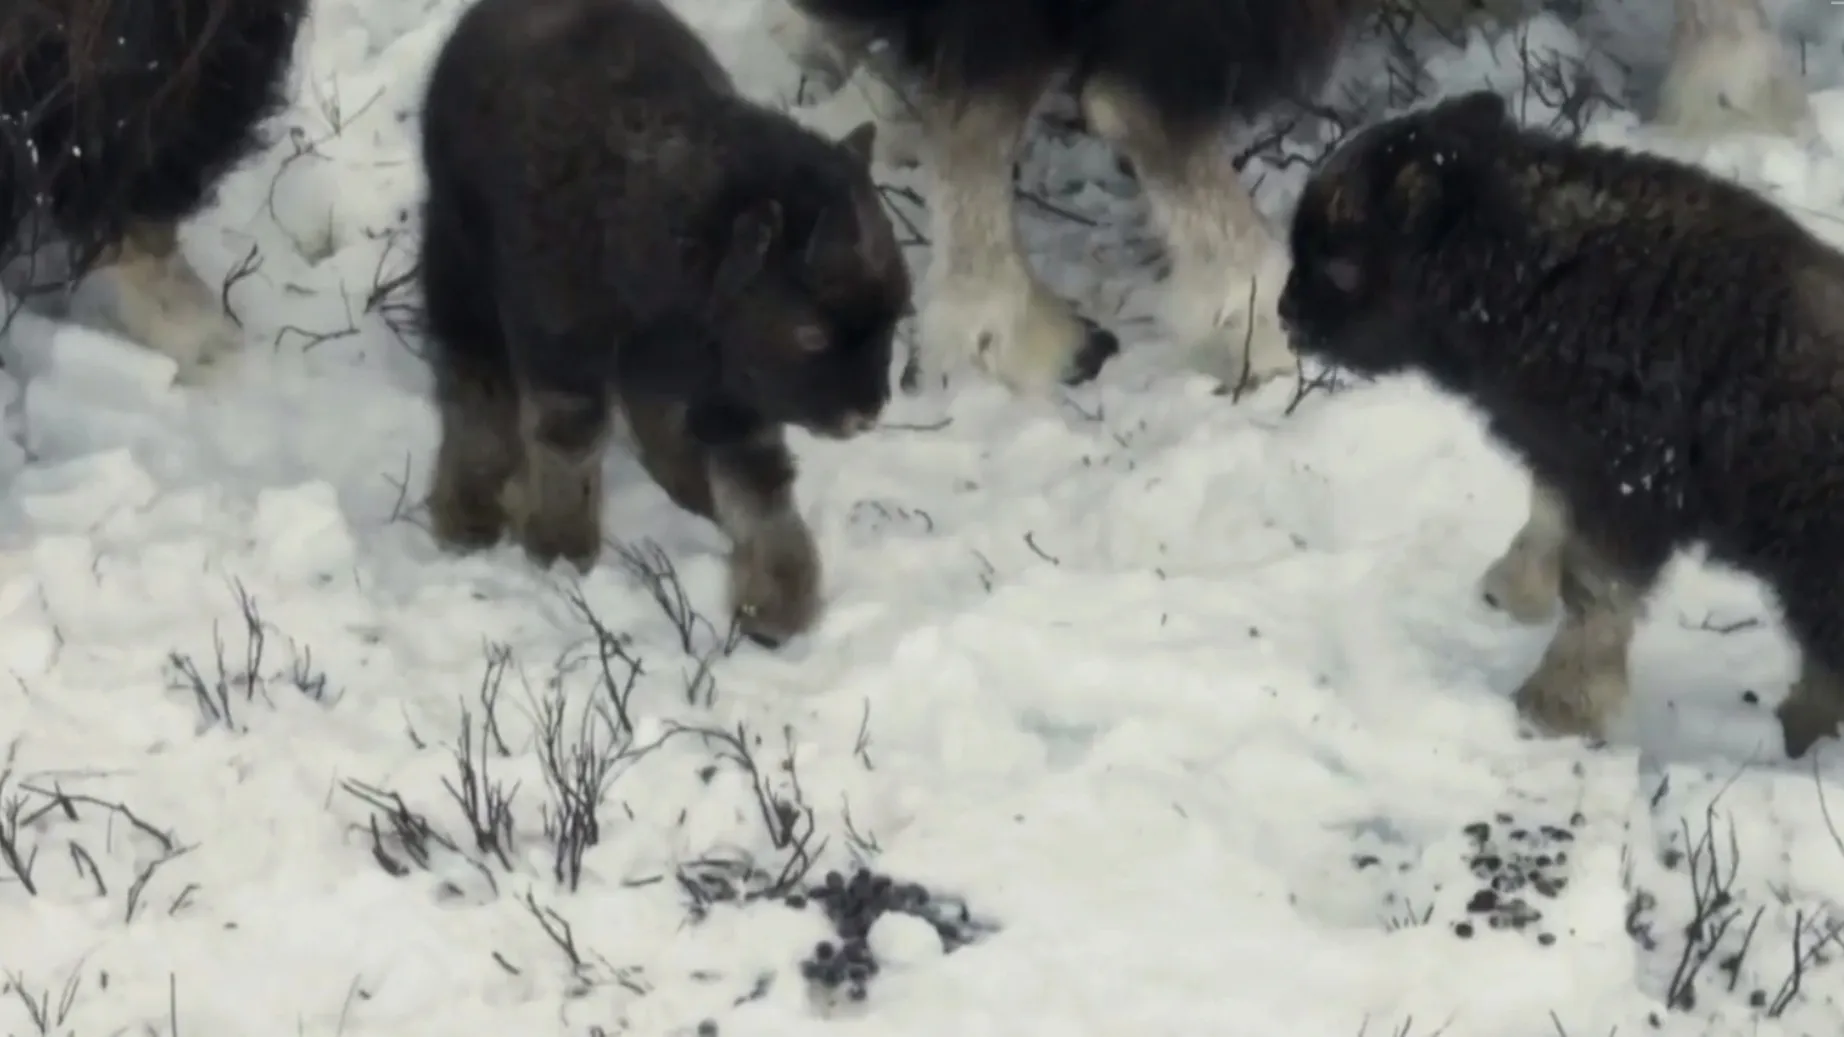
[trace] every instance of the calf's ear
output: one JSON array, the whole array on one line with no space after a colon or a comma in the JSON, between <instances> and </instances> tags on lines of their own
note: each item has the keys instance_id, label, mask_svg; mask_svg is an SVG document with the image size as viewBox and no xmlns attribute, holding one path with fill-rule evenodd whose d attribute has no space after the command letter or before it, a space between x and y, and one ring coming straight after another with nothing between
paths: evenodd
<instances>
[{"instance_id":1,"label":"calf's ear","mask_svg":"<svg viewBox=\"0 0 1844 1037\"><path fill-rule=\"evenodd\" d=\"M1394 226L1402 243L1418 248L1434 246L1458 224L1477 197L1479 172L1473 155L1466 148L1437 145L1379 166L1372 187L1373 197L1380 201L1378 226Z\"/></svg>"},{"instance_id":2,"label":"calf's ear","mask_svg":"<svg viewBox=\"0 0 1844 1037\"><path fill-rule=\"evenodd\" d=\"M839 143L865 166L869 167L873 162L875 150L876 126L875 121L866 121L855 128L840 139Z\"/></svg>"},{"instance_id":3,"label":"calf's ear","mask_svg":"<svg viewBox=\"0 0 1844 1037\"><path fill-rule=\"evenodd\" d=\"M1477 137L1488 137L1510 126L1511 118L1508 103L1503 96L1492 90L1480 89L1453 97L1434 106L1427 113L1429 125L1442 132Z\"/></svg>"}]
</instances>

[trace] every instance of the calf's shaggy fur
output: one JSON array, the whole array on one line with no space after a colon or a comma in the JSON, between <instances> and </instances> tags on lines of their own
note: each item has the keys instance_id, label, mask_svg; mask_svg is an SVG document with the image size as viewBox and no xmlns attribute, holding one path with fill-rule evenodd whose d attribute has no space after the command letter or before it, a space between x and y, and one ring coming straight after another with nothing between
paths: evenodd
<instances>
[{"instance_id":1,"label":"calf's shaggy fur","mask_svg":"<svg viewBox=\"0 0 1844 1037\"><path fill-rule=\"evenodd\" d=\"M1670 52L1660 93L1656 121L1676 131L1696 135L1749 131L1798 136L1814 127L1798 56L1778 36L1758 0L1675 0ZM1560 576L1559 561L1566 525L1553 494L1541 486L1532 486L1527 521L1480 580L1484 600L1521 623L1535 624L1549 620L1555 608Z\"/></svg>"},{"instance_id":2,"label":"calf's shaggy fur","mask_svg":"<svg viewBox=\"0 0 1844 1037\"><path fill-rule=\"evenodd\" d=\"M7 0L0 12L0 267L39 248L46 230L69 257L58 279L96 273L110 280L113 318L126 335L178 361L183 378L240 342L240 334L178 248L177 227L204 207L216 183L258 147L257 126L283 105L285 78L308 0Z\"/></svg>"},{"instance_id":3,"label":"calf's shaggy fur","mask_svg":"<svg viewBox=\"0 0 1844 1037\"><path fill-rule=\"evenodd\" d=\"M1567 142L1516 126L1498 96L1476 92L1364 130L1327 160L1305 187L1290 229L1295 265L1278 305L1300 352L1375 376L1414 369L1486 414L1493 435L1521 456L1548 503L1564 617L1537 669L1515 694L1521 713L1545 731L1597 735L1628 696L1627 656L1636 624L1664 566L1681 547L1704 542L1712 559L1758 577L1775 593L1803 658L1799 677L1777 711L1788 755L1799 757L1844 719L1844 407L1844 259L1770 201L1694 167L1656 156Z\"/></svg>"},{"instance_id":4,"label":"calf's shaggy fur","mask_svg":"<svg viewBox=\"0 0 1844 1037\"><path fill-rule=\"evenodd\" d=\"M1349 26L1374 0L769 0L772 30L802 65L842 79L877 45L886 45L901 91L917 100L922 155L934 174L929 285L920 318L923 370L934 375L967 360L1022 392L1090 378L1119 347L1115 335L1080 317L1034 273L1014 227L1013 167L1027 121L1044 93L1069 76L1090 128L1131 160L1164 233L1173 267L1165 311L1174 333L1204 349L1209 368L1259 380L1297 367L1272 317L1272 300L1285 273L1285 257L1263 223L1221 137L1226 125L1286 97L1310 94Z\"/></svg>"},{"instance_id":5,"label":"calf's shaggy fur","mask_svg":"<svg viewBox=\"0 0 1844 1037\"><path fill-rule=\"evenodd\" d=\"M872 427L888 399L894 328L910 301L910 279L868 170L874 126L834 143L740 96L708 47L659 0L481 0L463 16L437 59L426 91L422 147L428 181L420 268L442 428L430 500L435 535L454 550L484 548L512 528L536 563L567 559L586 572L601 552L602 456L617 411L624 415L646 469L680 507L715 521L732 540L731 591L743 630L760 642L775 644L807 628L818 612L820 567L815 545L792 500L795 464L783 438L787 423L843 439Z\"/></svg>"}]
</instances>

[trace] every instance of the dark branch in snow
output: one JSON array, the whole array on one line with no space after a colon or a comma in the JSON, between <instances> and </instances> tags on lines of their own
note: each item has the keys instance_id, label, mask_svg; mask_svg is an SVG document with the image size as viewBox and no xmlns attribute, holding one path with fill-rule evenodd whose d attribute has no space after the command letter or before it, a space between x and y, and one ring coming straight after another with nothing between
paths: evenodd
<instances>
[{"instance_id":1,"label":"dark branch in snow","mask_svg":"<svg viewBox=\"0 0 1844 1037\"><path fill-rule=\"evenodd\" d=\"M17 740L9 746L6 759L0 766L0 862L29 895L36 897L39 891L34 878L34 869L37 853L36 848L22 846L21 833L24 826L22 819L28 802L18 793L10 788L17 751Z\"/></svg>"},{"instance_id":2,"label":"dark branch in snow","mask_svg":"<svg viewBox=\"0 0 1844 1037\"><path fill-rule=\"evenodd\" d=\"M371 808L373 813L365 827L369 835L371 855L380 868L393 877L405 877L414 869L429 871L439 851L465 861L485 879L490 890L497 894L499 885L491 869L482 861L462 851L458 842L431 824L426 817L410 808L399 794L348 779L340 784L344 790ZM459 890L450 884L446 886L449 892L458 894Z\"/></svg>"},{"instance_id":3,"label":"dark branch in snow","mask_svg":"<svg viewBox=\"0 0 1844 1037\"><path fill-rule=\"evenodd\" d=\"M403 225L409 219L406 211L398 225L379 232L367 232L374 240L383 240L371 285L363 306L363 315L378 315L399 344L415 358L425 359L422 341L425 317L420 303L413 298L420 271L416 248L405 244L405 239L415 236ZM412 257L405 268L393 274L386 274L386 268L393 256L401 252Z\"/></svg>"},{"instance_id":4,"label":"dark branch in snow","mask_svg":"<svg viewBox=\"0 0 1844 1037\"><path fill-rule=\"evenodd\" d=\"M671 733L695 736L717 750L717 762L734 767L749 779L753 806L777 861L765 863L746 851L735 850L708 854L679 866L676 878L687 897L693 921L703 920L715 904L785 898L795 892L815 865L828 840L817 836L815 813L805 798L795 761L791 729L784 728L785 754L774 768L787 776L784 783L773 782L758 760L762 740L740 724L733 731L672 725ZM714 776L714 767L705 777Z\"/></svg>"},{"instance_id":5,"label":"dark branch in snow","mask_svg":"<svg viewBox=\"0 0 1844 1037\"><path fill-rule=\"evenodd\" d=\"M1712 989L1735 996L1761 1019L1780 1019L1814 986L1806 980L1844 951L1844 919L1837 918L1834 906L1796 907L1791 890L1768 885L1769 902L1739 881L1741 854L1733 824L1718 823L1717 807L1730 786L1724 785L1703 809L1700 831L1694 831L1689 819L1679 820L1677 837L1661 851L1660 863L1688 880L1688 919L1681 927L1682 944L1673 948L1664 999L1670 1012L1704 1012ZM1659 909L1659 899L1644 889L1634 889L1629 903L1627 929L1643 952L1661 950L1651 919ZM1786 971L1764 988L1761 961L1763 938L1781 932L1791 947ZM1670 783L1666 778L1650 798L1651 809L1657 813L1669 793ZM1712 970L1720 982L1714 986L1706 980Z\"/></svg>"},{"instance_id":6,"label":"dark branch in snow","mask_svg":"<svg viewBox=\"0 0 1844 1037\"><path fill-rule=\"evenodd\" d=\"M603 623L579 590L570 594L569 603L580 619L589 626L594 644L596 662L598 667L598 685L618 732L626 737L631 737L634 731L629 706L634 689L644 671L640 660L628 651L633 639L626 635L617 635Z\"/></svg>"},{"instance_id":7,"label":"dark branch in snow","mask_svg":"<svg viewBox=\"0 0 1844 1037\"><path fill-rule=\"evenodd\" d=\"M1667 987L1666 1002L1668 1007L1688 1011L1697 1005L1697 975L1719 952L1723 938L1731 926L1744 912L1734 905L1733 888L1739 867L1740 853L1732 823L1728 828L1726 863L1716 840L1715 803L1706 810L1703 834L1690 847L1684 862L1693 900L1693 916L1684 929L1684 946ZM1687 820L1681 825L1684 837L1688 844L1692 834Z\"/></svg>"},{"instance_id":8,"label":"dark branch in snow","mask_svg":"<svg viewBox=\"0 0 1844 1037\"><path fill-rule=\"evenodd\" d=\"M509 755L499 733L497 707L503 679L512 656L506 646L490 645L478 693L481 715L477 732L473 713L465 706L461 710L459 734L454 749L456 777L442 780L445 788L461 811L473 833L475 850L496 860L503 869L511 870L515 838L512 804L519 787L516 782L509 788L492 777L491 760Z\"/></svg>"},{"instance_id":9,"label":"dark branch in snow","mask_svg":"<svg viewBox=\"0 0 1844 1037\"><path fill-rule=\"evenodd\" d=\"M539 905L534 894L528 892L521 901L547 936L563 955L576 983L569 996L582 996L595 986L605 983L613 983L638 996L644 996L652 992L652 986L646 981L644 970L637 968L616 968L603 957L585 950L580 946L572 926L556 910ZM598 976L598 967L605 974Z\"/></svg>"},{"instance_id":10,"label":"dark branch in snow","mask_svg":"<svg viewBox=\"0 0 1844 1037\"><path fill-rule=\"evenodd\" d=\"M671 731L647 745L637 744L630 700L645 669L642 660L631 651L632 638L612 630L596 613L579 591L569 597L571 608L589 629L590 652L572 651L558 661L543 698L532 702L536 751L551 798L544 812L544 831L554 846L553 877L572 892L580 885L586 853L602 841L601 809L614 782L630 767L671 738ZM670 563L656 547L651 555L636 555L647 563L634 570L669 615L682 618L678 628L683 642L689 645L694 613ZM591 668L595 689L574 723L568 717L565 677L587 665Z\"/></svg>"},{"instance_id":11,"label":"dark branch in snow","mask_svg":"<svg viewBox=\"0 0 1844 1037\"><path fill-rule=\"evenodd\" d=\"M426 497L416 494L411 482L412 458L406 454L400 475L383 475L386 482L392 487L396 494L387 523L404 522L428 534L430 529L426 519L427 505Z\"/></svg>"},{"instance_id":12,"label":"dark branch in snow","mask_svg":"<svg viewBox=\"0 0 1844 1037\"><path fill-rule=\"evenodd\" d=\"M695 640L700 629L707 631L722 644L724 654L729 654L740 641L741 636L734 624L725 636L718 634L716 627L694 608L670 558L657 544L649 540L636 545L618 543L614 544L619 562L659 607L676 632L681 649L688 655L699 655Z\"/></svg>"},{"instance_id":13,"label":"dark branch in snow","mask_svg":"<svg viewBox=\"0 0 1844 1037\"><path fill-rule=\"evenodd\" d=\"M258 244L252 244L249 250L226 274L221 284L220 295L220 303L226 315L237 328L243 328L243 322L232 303L232 291L243 281L258 274L262 268L263 258Z\"/></svg>"},{"instance_id":14,"label":"dark branch in snow","mask_svg":"<svg viewBox=\"0 0 1844 1037\"><path fill-rule=\"evenodd\" d=\"M168 654L169 686L176 690L190 691L204 721L237 733L246 729L237 716L234 702L252 703L259 697L272 706L270 692L275 685L287 684L308 700L325 706L336 703L340 694L329 691L329 676L314 664L312 649L284 636L289 649L287 663L280 670L269 669L268 643L273 627L263 619L256 601L238 580L230 581L243 631L242 666L233 665L219 622L213 621L213 670L207 674L190 655L176 650Z\"/></svg>"},{"instance_id":15,"label":"dark branch in snow","mask_svg":"<svg viewBox=\"0 0 1844 1037\"><path fill-rule=\"evenodd\" d=\"M82 967L79 963L67 976L54 999L50 988L41 988L35 993L21 973L9 971L4 974L4 982L0 982L0 998L10 994L20 1004L35 1032L42 1037L59 1037L68 1033L67 1024L75 1008L82 985Z\"/></svg>"},{"instance_id":16,"label":"dark branch in snow","mask_svg":"<svg viewBox=\"0 0 1844 1037\"><path fill-rule=\"evenodd\" d=\"M125 804L89 794L71 793L55 785L48 788L15 779L16 742L0 765L0 876L9 876L31 897L47 893L45 876L37 867L43 850L52 850L50 859L67 858L77 881L93 895L104 899L117 887L125 891L124 923L131 923L143 914L151 881L168 864L195 849L180 843L176 836L146 820ZM112 878L107 862L110 852L126 846L138 859L121 879ZM98 817L103 827L101 848L96 852L83 842L84 823ZM165 913L173 915L188 904L198 885L189 883L169 902ZM123 840L122 822L133 839ZM146 856L146 843L152 843L152 856Z\"/></svg>"}]
</instances>

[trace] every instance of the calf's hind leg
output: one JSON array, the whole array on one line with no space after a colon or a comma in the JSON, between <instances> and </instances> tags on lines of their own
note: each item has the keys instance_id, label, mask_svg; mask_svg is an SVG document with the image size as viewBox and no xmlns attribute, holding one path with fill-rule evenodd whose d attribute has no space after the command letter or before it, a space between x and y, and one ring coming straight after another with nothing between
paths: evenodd
<instances>
[{"instance_id":1,"label":"calf's hind leg","mask_svg":"<svg viewBox=\"0 0 1844 1037\"><path fill-rule=\"evenodd\" d=\"M1480 581L1481 596L1488 605L1502 610L1520 623L1535 625L1547 621L1554 611L1561 579L1562 553L1569 536L1566 505L1555 491L1533 479L1530 488L1529 516L1500 557L1486 571Z\"/></svg>"},{"instance_id":2,"label":"calf's hind leg","mask_svg":"<svg viewBox=\"0 0 1844 1037\"><path fill-rule=\"evenodd\" d=\"M594 567L602 549L603 455L611 430L611 410L605 391L556 388L528 381L521 385L519 397L519 432L525 461L519 476L506 485L505 507L528 556L538 565L547 567L562 557L585 574Z\"/></svg>"},{"instance_id":3,"label":"calf's hind leg","mask_svg":"<svg viewBox=\"0 0 1844 1037\"><path fill-rule=\"evenodd\" d=\"M440 439L428 501L433 536L447 549L464 552L490 547L502 538L509 522L505 499L508 484L517 474L522 463L518 395L509 380L497 380L445 367L438 369L437 387Z\"/></svg>"},{"instance_id":4,"label":"calf's hind leg","mask_svg":"<svg viewBox=\"0 0 1844 1037\"><path fill-rule=\"evenodd\" d=\"M1565 616L1537 666L1513 697L1520 714L1544 734L1604 737L1608 721L1629 698L1628 658L1631 641L1662 563L1619 570L1582 537L1572 534L1562 548L1559 593Z\"/></svg>"},{"instance_id":5,"label":"calf's hind leg","mask_svg":"<svg viewBox=\"0 0 1844 1037\"><path fill-rule=\"evenodd\" d=\"M502 538L510 521L503 502L507 485L524 462L519 427L519 399L493 285L485 274L493 266L466 229L466 217L451 204L444 180L433 181L431 203L425 208L424 241L418 264L441 435L427 500L433 537L446 549L464 552L490 547Z\"/></svg>"},{"instance_id":6,"label":"calf's hind leg","mask_svg":"<svg viewBox=\"0 0 1844 1037\"><path fill-rule=\"evenodd\" d=\"M715 522L731 540L730 597L741 630L754 641L772 648L809 629L820 611L821 561L810 531L794 506L795 463L779 426L765 425L732 430L717 443L705 443L694 436L684 404L629 398L623 405L643 466L681 508Z\"/></svg>"}]
</instances>

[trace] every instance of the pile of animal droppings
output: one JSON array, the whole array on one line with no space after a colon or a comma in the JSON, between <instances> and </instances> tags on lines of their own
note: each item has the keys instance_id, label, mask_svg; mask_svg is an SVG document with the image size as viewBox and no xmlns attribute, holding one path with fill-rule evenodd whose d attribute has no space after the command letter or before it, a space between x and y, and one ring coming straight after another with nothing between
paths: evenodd
<instances>
[{"instance_id":1,"label":"pile of animal droppings","mask_svg":"<svg viewBox=\"0 0 1844 1037\"><path fill-rule=\"evenodd\" d=\"M843 993L851 1001L864 1001L870 981L883 969L871 946L871 930L885 915L904 915L926 922L939 937L942 953L951 953L993 931L997 927L975 918L963 900L934 894L920 884L899 882L888 876L860 868L848 879L838 871L829 872L821 883L787 899L788 906L800 909L811 903L821 906L838 939L820 942L802 964L802 975L809 983L831 994Z\"/></svg>"}]
</instances>

